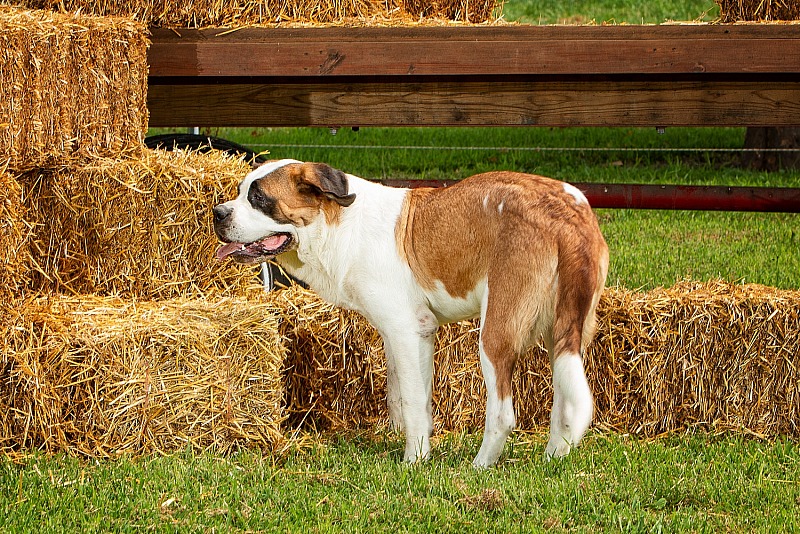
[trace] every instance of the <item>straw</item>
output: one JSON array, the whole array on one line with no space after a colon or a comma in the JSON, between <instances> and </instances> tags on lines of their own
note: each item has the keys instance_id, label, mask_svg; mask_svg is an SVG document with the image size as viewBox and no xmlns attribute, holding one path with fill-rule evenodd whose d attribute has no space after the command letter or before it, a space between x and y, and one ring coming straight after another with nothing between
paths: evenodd
<instances>
[{"instance_id":1,"label":"straw","mask_svg":"<svg viewBox=\"0 0 800 534\"><path fill-rule=\"evenodd\" d=\"M33 8L54 8L67 12L77 12L105 16L113 15L132 18L147 25L178 28L233 27L264 25L350 25L354 26L441 23L451 21L478 23L490 22L499 16L500 4L492 0L440 0L431 4L417 0L352 0L348 1L332 0L235 0L231 1L213 0L183 0L167 2L163 0L62 0L58 2L47 0L24 0L24 5Z\"/></svg>"},{"instance_id":2,"label":"straw","mask_svg":"<svg viewBox=\"0 0 800 534\"><path fill-rule=\"evenodd\" d=\"M756 435L800 435L800 293L755 285L738 285L720 281L704 283L684 282L674 287L639 293L617 288L606 289L598 310L598 333L586 356L587 375L596 400L596 425L648 437L698 427L714 430L734 430ZM284 335L289 341L290 373L287 377L287 412L297 420L312 420L322 428L346 428L370 425L386 420L385 395L386 372L380 339L374 329L356 314L329 306L307 291L293 287L278 306L285 311ZM477 430L482 428L485 411L485 389L480 372L476 320L441 327L438 332L434 382L434 423L440 430ZM551 375L547 355L535 345L520 359L513 384L518 426L525 430L547 426L552 399Z\"/></svg>"},{"instance_id":3,"label":"straw","mask_svg":"<svg viewBox=\"0 0 800 534\"><path fill-rule=\"evenodd\" d=\"M29 270L25 260L28 256L28 241L32 230L26 219L26 212L23 201L23 190L18 181L10 174L0 169L0 300L4 300L13 295L17 295L28 286Z\"/></svg>"},{"instance_id":4,"label":"straw","mask_svg":"<svg viewBox=\"0 0 800 534\"><path fill-rule=\"evenodd\" d=\"M147 129L147 37L143 26L125 19L58 14L48 11L32 11L0 6L0 153L0 166L14 170L63 165L97 155L106 156L141 150Z\"/></svg>"},{"instance_id":5,"label":"straw","mask_svg":"<svg viewBox=\"0 0 800 534\"><path fill-rule=\"evenodd\" d=\"M204 300L178 299L160 302L128 301L106 297L50 297L22 301L6 313L2 363L3 379L0 383L1 429L0 446L7 451L35 448L50 452L61 451L90 456L116 456L122 454L164 453L188 447L224 453L244 447L270 450L281 444L282 398L281 370L285 354L278 334L276 310L267 302L227 298Z\"/></svg>"},{"instance_id":6,"label":"straw","mask_svg":"<svg viewBox=\"0 0 800 534\"><path fill-rule=\"evenodd\" d=\"M715 0L720 7L720 18L722 22L753 21L793 21L800 20L800 3L796 0Z\"/></svg>"},{"instance_id":7,"label":"straw","mask_svg":"<svg viewBox=\"0 0 800 534\"><path fill-rule=\"evenodd\" d=\"M212 226L212 207L232 197L239 182L251 169L244 160L213 151L206 153L179 151L144 150L137 158L96 158L81 165L34 171L21 175L19 179L29 191L28 199L30 218L35 225L35 236L30 243L33 286L37 291L52 291L69 294L93 293L152 299L205 294L211 292L236 293L257 282L254 269L216 261L214 253L218 245Z\"/></svg>"}]
</instances>

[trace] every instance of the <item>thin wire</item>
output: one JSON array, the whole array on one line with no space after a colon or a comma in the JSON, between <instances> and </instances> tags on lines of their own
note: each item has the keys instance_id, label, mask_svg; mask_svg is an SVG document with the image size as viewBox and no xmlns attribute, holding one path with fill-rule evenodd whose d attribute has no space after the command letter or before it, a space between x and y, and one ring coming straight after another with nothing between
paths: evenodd
<instances>
[{"instance_id":1,"label":"thin wire","mask_svg":"<svg viewBox=\"0 0 800 534\"><path fill-rule=\"evenodd\" d=\"M514 151L537 152L637 152L641 151L656 152L707 152L730 153L755 152L800 152L800 148L663 148L613 147L509 147L487 146L429 146L407 145L347 145L325 144L250 144L251 147L266 148L340 149L406 150L438 150L461 151L499 151L503 152Z\"/></svg>"}]
</instances>

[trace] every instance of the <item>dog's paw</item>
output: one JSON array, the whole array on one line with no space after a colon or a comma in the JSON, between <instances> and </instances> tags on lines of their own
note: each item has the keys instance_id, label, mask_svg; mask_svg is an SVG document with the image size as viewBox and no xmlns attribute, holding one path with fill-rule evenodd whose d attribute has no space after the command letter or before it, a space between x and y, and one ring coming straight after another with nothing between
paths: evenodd
<instances>
[{"instance_id":1,"label":"dog's paw","mask_svg":"<svg viewBox=\"0 0 800 534\"><path fill-rule=\"evenodd\" d=\"M411 464L425 461L429 458L430 450L430 445L428 437L420 437L415 439L413 438L406 440L406 444L404 458L404 462Z\"/></svg>"},{"instance_id":2,"label":"dog's paw","mask_svg":"<svg viewBox=\"0 0 800 534\"><path fill-rule=\"evenodd\" d=\"M472 462L473 467L477 470L485 470L493 468L496 462L490 462L485 459L481 458L479 454Z\"/></svg>"},{"instance_id":3,"label":"dog's paw","mask_svg":"<svg viewBox=\"0 0 800 534\"><path fill-rule=\"evenodd\" d=\"M562 458L568 455L572 448L570 443L562 437L557 437L553 436L550 439L546 447L544 457L545 461L549 461L555 458Z\"/></svg>"}]
</instances>

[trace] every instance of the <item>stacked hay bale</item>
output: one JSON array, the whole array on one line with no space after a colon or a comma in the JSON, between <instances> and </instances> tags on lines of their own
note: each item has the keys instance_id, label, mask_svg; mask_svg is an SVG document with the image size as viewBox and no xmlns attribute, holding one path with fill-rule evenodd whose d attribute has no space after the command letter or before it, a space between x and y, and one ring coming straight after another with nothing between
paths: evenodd
<instances>
[{"instance_id":1,"label":"stacked hay bale","mask_svg":"<svg viewBox=\"0 0 800 534\"><path fill-rule=\"evenodd\" d=\"M142 144L147 127L146 31L143 25L125 20L0 7L0 170L0 333L0 448L9 451L32 447L100 456L174 450L189 445L223 451L244 446L271 447L281 442L283 393L281 375L286 350L278 332L278 315L271 304L242 296L254 281L254 271L215 264L211 207L232 192L250 168L243 160L213 153L147 151Z\"/></svg>"},{"instance_id":2,"label":"stacked hay bale","mask_svg":"<svg viewBox=\"0 0 800 534\"><path fill-rule=\"evenodd\" d=\"M218 152L204 154L177 151L173 152L143 150L137 158L96 158L86 164L27 172L19 177L29 190L29 218L36 228L35 238L30 243L33 282L38 289L70 294L97 293L149 299L241 291L255 280L253 272L230 264L220 265L214 258L217 241L213 233L211 208L230 195L250 168L241 158L232 158Z\"/></svg>"},{"instance_id":3,"label":"stacked hay bale","mask_svg":"<svg viewBox=\"0 0 800 534\"><path fill-rule=\"evenodd\" d=\"M30 11L0 6L0 105L0 166L15 170L65 165L96 155L115 156L123 152L140 150L147 127L146 93L147 87L146 34L143 26L125 19L65 15L44 11Z\"/></svg>"},{"instance_id":4,"label":"stacked hay bale","mask_svg":"<svg viewBox=\"0 0 800 534\"><path fill-rule=\"evenodd\" d=\"M791 21L800 20L800 3L795 0L715 0L720 7L720 17L722 22L755 21Z\"/></svg>"},{"instance_id":5,"label":"stacked hay bale","mask_svg":"<svg viewBox=\"0 0 800 534\"><path fill-rule=\"evenodd\" d=\"M423 18L444 21L457 21L475 23L491 21L498 17L501 6L496 0L437 0L434 4L417 0L352 0L348 1L330 0L326 1L310 0L236 0L225 2L214 0L187 0L168 2L161 0L129 0L119 1L97 0L65 0L55 3L50 0L23 0L23 4L30 8L50 8L57 5L60 10L105 16L111 15L131 18L148 25L168 27L185 28L272 25L280 23L315 24L342 24L363 25L417 23Z\"/></svg>"},{"instance_id":6,"label":"stacked hay bale","mask_svg":"<svg viewBox=\"0 0 800 534\"><path fill-rule=\"evenodd\" d=\"M602 427L649 437L696 427L714 430L735 430L763 436L785 435L800 436L800 293L752 285L736 285L714 280L706 284L686 283L646 293L608 288L601 301L597 336L586 358L587 372L596 403L595 422ZM288 412L298 421L311 419L324 428L351 428L387 419L385 404L386 371L379 336L360 316L327 305L308 292L294 288L277 303L285 313L284 336L290 339L289 358L293 370L286 383ZM434 378L434 423L442 430L479 430L484 424L485 394L478 353L478 326L475 320L441 327L437 337ZM551 375L547 355L538 347L532 347L519 361L514 381L515 405L519 428L541 428L548 424L552 398Z\"/></svg>"},{"instance_id":7,"label":"stacked hay bale","mask_svg":"<svg viewBox=\"0 0 800 534\"><path fill-rule=\"evenodd\" d=\"M285 355L278 333L277 316L271 304L252 298L175 299L166 301L137 301L106 297L47 297L20 302L6 326L0 405L4 405L0 449L35 448L50 451L68 451L95 457L169 451L190 446L224 452L235 448L256 446L269 449L281 442L282 405L280 376Z\"/></svg>"}]
</instances>

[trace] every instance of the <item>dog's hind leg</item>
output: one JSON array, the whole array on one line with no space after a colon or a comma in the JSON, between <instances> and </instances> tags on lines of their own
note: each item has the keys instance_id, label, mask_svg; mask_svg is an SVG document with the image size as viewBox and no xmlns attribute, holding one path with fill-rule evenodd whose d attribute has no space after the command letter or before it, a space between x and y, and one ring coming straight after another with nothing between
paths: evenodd
<instances>
[{"instance_id":1,"label":"dog's hind leg","mask_svg":"<svg viewBox=\"0 0 800 534\"><path fill-rule=\"evenodd\" d=\"M571 448L579 443L591 423L593 412L593 406L592 395L586 378L581 354L577 352L566 352L558 355L552 363L554 397L550 425L550 437L544 453L547 459L566 456L570 452Z\"/></svg>"},{"instance_id":2,"label":"dog's hind leg","mask_svg":"<svg viewBox=\"0 0 800 534\"><path fill-rule=\"evenodd\" d=\"M584 369L583 356L595 330L595 310L604 284L606 268L601 259L594 278L589 270L584 283L574 282L569 286L563 285L559 287L556 314L551 330L544 334L552 368L554 396L550 426L550 437L544 453L547 459L565 456L579 443L591 423L593 412L593 400Z\"/></svg>"},{"instance_id":3,"label":"dog's hind leg","mask_svg":"<svg viewBox=\"0 0 800 534\"><path fill-rule=\"evenodd\" d=\"M487 392L487 398L485 428L481 447L472 464L479 468L488 468L496 463L503 450L506 441L516 424L511 387L513 370L517 357L514 339L509 333L508 325L494 309L489 310L487 289L481 311L481 327L479 349L481 365Z\"/></svg>"}]
</instances>

